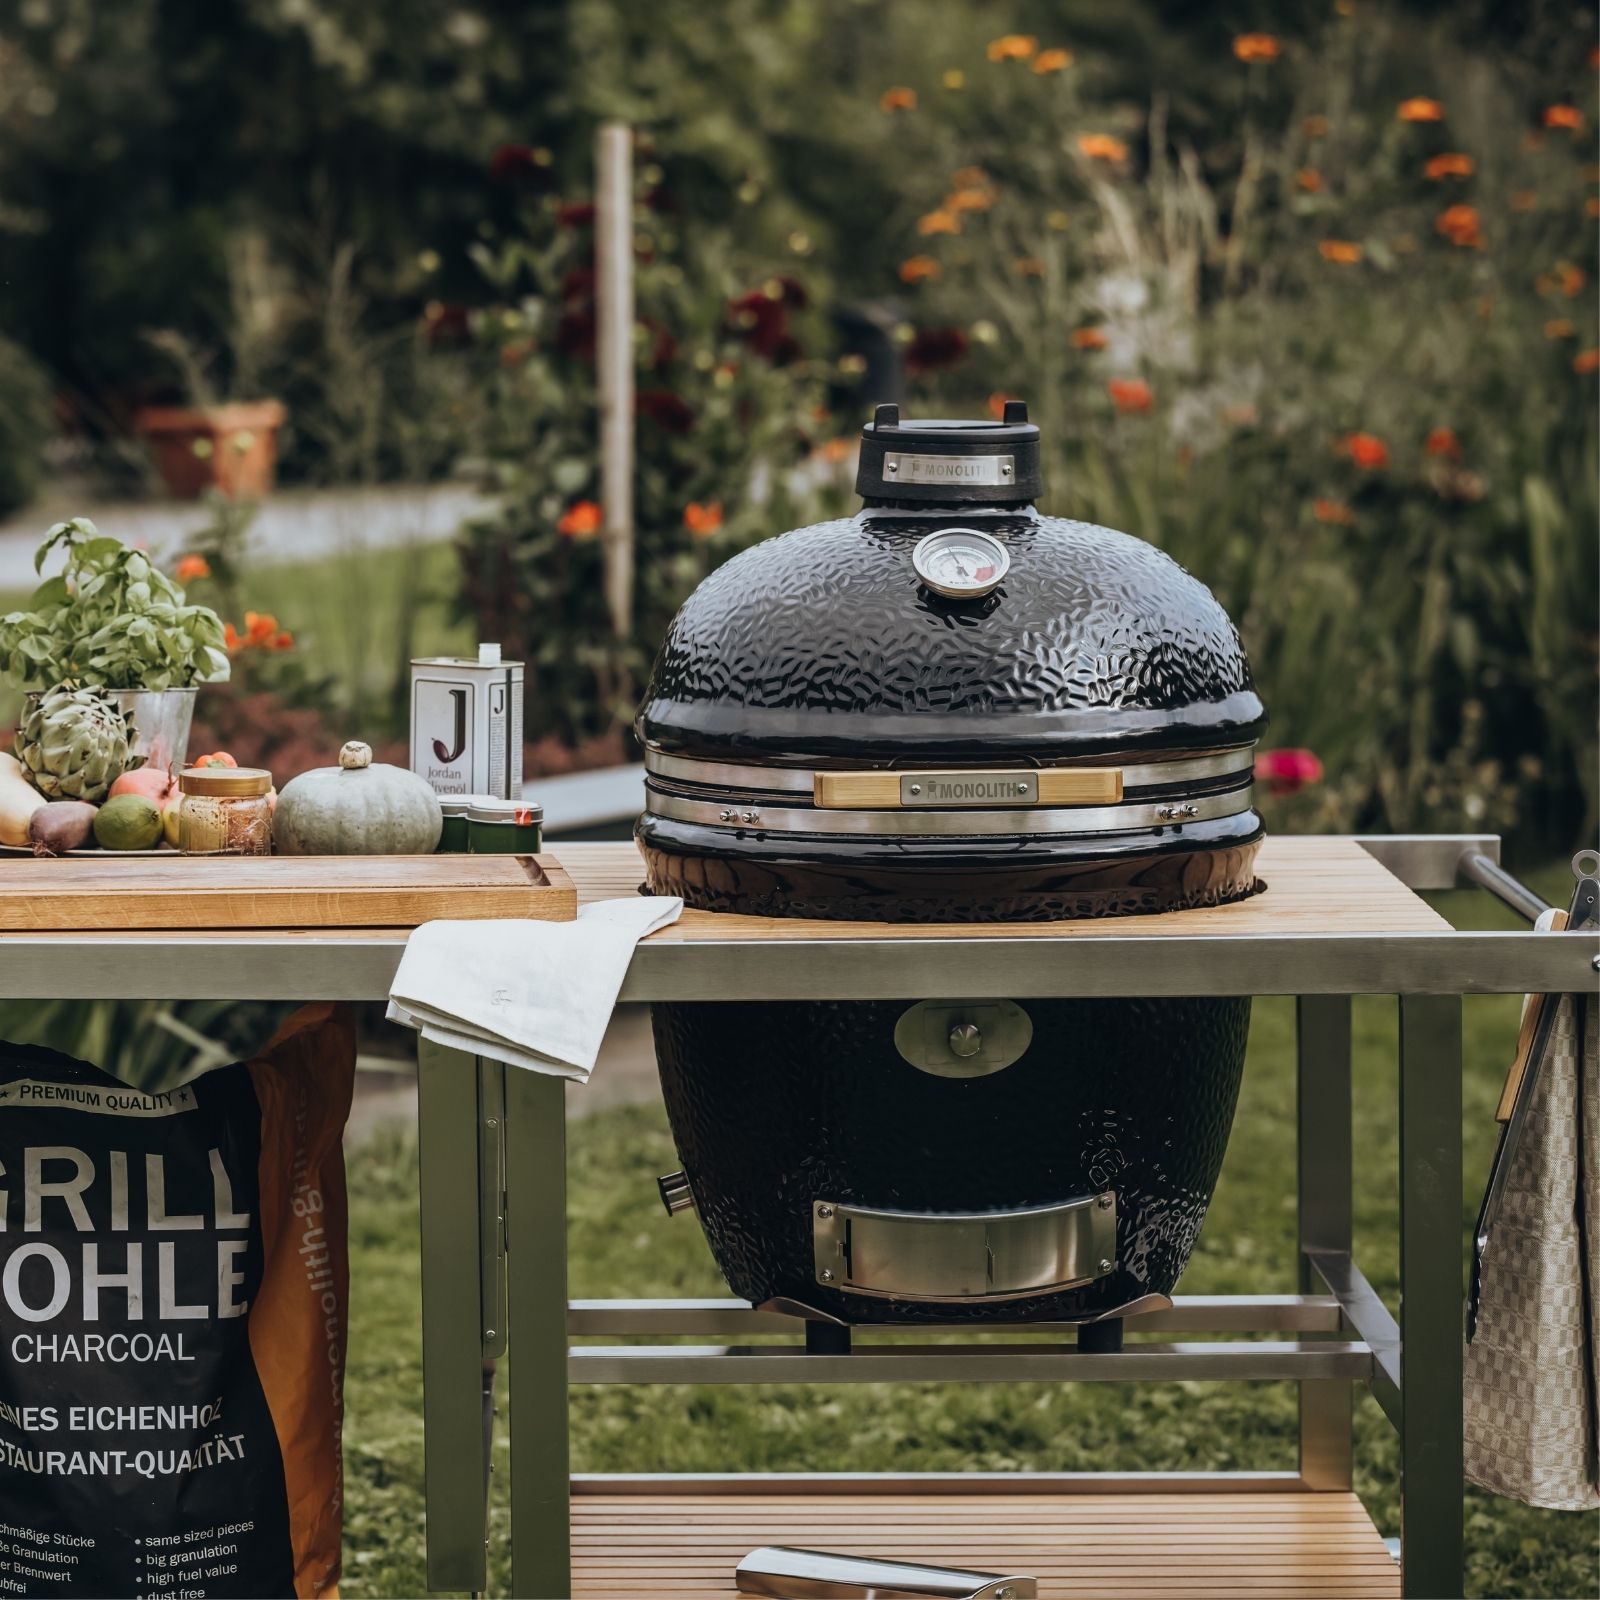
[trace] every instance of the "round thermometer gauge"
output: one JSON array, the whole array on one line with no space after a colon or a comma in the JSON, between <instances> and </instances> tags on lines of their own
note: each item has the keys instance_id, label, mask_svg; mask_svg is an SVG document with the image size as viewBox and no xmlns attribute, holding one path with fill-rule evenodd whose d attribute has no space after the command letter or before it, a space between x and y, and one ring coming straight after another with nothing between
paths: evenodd
<instances>
[{"instance_id":1,"label":"round thermometer gauge","mask_svg":"<svg viewBox=\"0 0 1600 1600\"><path fill-rule=\"evenodd\" d=\"M956 599L979 598L992 592L1005 577L1009 567L1009 555L1000 541L988 534L966 527L946 527L924 537L913 549L912 560L916 572L927 588L940 595Z\"/></svg>"}]
</instances>

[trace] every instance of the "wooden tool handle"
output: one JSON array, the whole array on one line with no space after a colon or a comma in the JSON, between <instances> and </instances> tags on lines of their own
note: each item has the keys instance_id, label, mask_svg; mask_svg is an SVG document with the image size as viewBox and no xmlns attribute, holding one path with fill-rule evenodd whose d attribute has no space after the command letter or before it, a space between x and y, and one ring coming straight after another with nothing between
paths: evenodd
<instances>
[{"instance_id":1,"label":"wooden tool handle","mask_svg":"<svg viewBox=\"0 0 1600 1600\"><path fill-rule=\"evenodd\" d=\"M1505 1081L1496 1113L1496 1120L1503 1124L1509 1121L1524 1077L1545 1004L1553 998L1559 1003L1559 996L1553 997L1542 994L1532 994L1525 996L1516 1050ZM1557 909L1553 916L1550 931L1564 931L1567 925L1568 913Z\"/></svg>"}]
</instances>

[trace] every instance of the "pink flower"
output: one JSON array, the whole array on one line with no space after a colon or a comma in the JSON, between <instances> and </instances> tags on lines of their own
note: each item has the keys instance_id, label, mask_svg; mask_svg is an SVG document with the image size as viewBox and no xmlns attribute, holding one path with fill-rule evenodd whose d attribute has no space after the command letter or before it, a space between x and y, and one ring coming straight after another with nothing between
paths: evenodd
<instances>
[{"instance_id":1,"label":"pink flower","mask_svg":"<svg viewBox=\"0 0 1600 1600\"><path fill-rule=\"evenodd\" d=\"M1324 774L1323 763L1312 750L1291 748L1260 751L1255 759L1254 774L1256 780L1265 783L1270 794L1283 796L1295 794L1307 786L1321 780Z\"/></svg>"}]
</instances>

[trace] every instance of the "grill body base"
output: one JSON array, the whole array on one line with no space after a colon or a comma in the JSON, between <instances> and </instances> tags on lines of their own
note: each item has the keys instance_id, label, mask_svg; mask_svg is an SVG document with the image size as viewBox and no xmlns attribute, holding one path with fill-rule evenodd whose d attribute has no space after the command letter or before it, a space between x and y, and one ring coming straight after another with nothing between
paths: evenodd
<instances>
[{"instance_id":1,"label":"grill body base","mask_svg":"<svg viewBox=\"0 0 1600 1600\"><path fill-rule=\"evenodd\" d=\"M710 1247L734 1293L757 1304L783 1298L848 1322L1081 1321L1112 1312L1145 1295L1171 1293L1198 1235L1225 1151L1243 1067L1249 999L1024 1001L1034 1031L1028 1050L1006 1069L977 1078L944 1078L916 1069L895 1049L894 1033L903 1002L669 1003L652 1007L658 1065L674 1136ZM1113 1269L1084 1287L999 1302L882 1298L832 1289L816 1280L812 1209L819 1199L883 1210L941 1213L1044 1207L1103 1190L1116 1194L1116 1243Z\"/></svg>"}]
</instances>

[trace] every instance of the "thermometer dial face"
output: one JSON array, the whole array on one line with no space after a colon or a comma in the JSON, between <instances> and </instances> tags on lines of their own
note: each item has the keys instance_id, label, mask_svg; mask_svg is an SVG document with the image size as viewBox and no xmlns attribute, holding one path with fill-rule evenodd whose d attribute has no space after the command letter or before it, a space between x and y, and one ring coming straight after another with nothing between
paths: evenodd
<instances>
[{"instance_id":1,"label":"thermometer dial face","mask_svg":"<svg viewBox=\"0 0 1600 1600\"><path fill-rule=\"evenodd\" d=\"M913 566L925 586L937 594L956 599L979 598L992 592L1004 578L1009 566L1009 556L1004 546L992 536L971 528L949 527L929 534L916 545L912 553Z\"/></svg>"}]
</instances>

